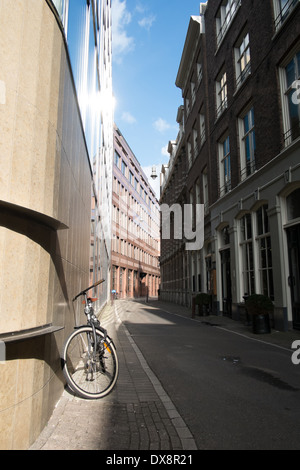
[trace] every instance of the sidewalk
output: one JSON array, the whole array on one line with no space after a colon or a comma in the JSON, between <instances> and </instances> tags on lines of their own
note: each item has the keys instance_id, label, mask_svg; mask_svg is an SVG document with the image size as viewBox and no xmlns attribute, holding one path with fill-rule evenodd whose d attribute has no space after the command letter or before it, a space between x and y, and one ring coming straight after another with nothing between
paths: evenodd
<instances>
[{"instance_id":1,"label":"sidewalk","mask_svg":"<svg viewBox=\"0 0 300 470\"><path fill-rule=\"evenodd\" d=\"M120 365L120 372L116 387L111 394L100 400L84 400L74 396L67 388L61 398L48 424L30 450L132 450L196 450L196 444L188 428L156 377L148 366L137 346L120 320L118 313L122 308L123 300L115 301L115 305L106 307L101 316L101 321L115 341ZM148 304L174 315L179 315L215 328L221 328L233 334L241 335L256 341L270 343L277 347L291 350L292 342L300 339L300 331L278 332L273 329L270 335L253 335L250 327L225 317L211 315L203 317L197 316L192 319L190 309L171 303L154 300L150 300Z\"/></svg>"},{"instance_id":2,"label":"sidewalk","mask_svg":"<svg viewBox=\"0 0 300 470\"><path fill-rule=\"evenodd\" d=\"M56 407L50 421L37 440L29 450L156 450L196 450L195 442L189 430L159 382L147 365L145 360L116 313L119 307L107 306L101 316L101 322L108 330L116 345L119 361L119 376L115 389L106 397L100 400L85 400L74 396L70 390L66 389Z\"/></svg>"}]
</instances>

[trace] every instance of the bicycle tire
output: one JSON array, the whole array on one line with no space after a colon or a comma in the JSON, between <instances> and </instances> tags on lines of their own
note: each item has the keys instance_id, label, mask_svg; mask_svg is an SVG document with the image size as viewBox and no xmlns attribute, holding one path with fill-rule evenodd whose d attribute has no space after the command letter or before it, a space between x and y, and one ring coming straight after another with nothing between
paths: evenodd
<instances>
[{"instance_id":1,"label":"bicycle tire","mask_svg":"<svg viewBox=\"0 0 300 470\"><path fill-rule=\"evenodd\" d=\"M84 326L75 330L68 338L64 346L62 355L63 365L63 371L68 384L73 391L82 398L93 399L99 399L109 394L115 386L118 376L118 359L115 347L111 339L103 334L102 330L96 329L97 340L97 344L101 344L101 352L99 345L96 354L96 360L91 358L94 351L94 346L89 338L93 338L93 328L89 326Z\"/></svg>"}]
</instances>

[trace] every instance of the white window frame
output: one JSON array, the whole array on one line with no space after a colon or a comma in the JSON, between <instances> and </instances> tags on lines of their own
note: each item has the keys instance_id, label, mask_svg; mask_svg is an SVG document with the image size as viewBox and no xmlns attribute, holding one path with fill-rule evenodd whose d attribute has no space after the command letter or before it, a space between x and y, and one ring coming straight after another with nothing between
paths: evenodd
<instances>
[{"instance_id":1,"label":"white window frame","mask_svg":"<svg viewBox=\"0 0 300 470\"><path fill-rule=\"evenodd\" d=\"M226 137L221 140L218 144L219 162L219 185L220 197L221 197L228 193L231 189L231 166L230 143L230 139L227 134ZM229 164L229 170L225 175L225 165Z\"/></svg>"},{"instance_id":2,"label":"white window frame","mask_svg":"<svg viewBox=\"0 0 300 470\"><path fill-rule=\"evenodd\" d=\"M268 205L262 205L255 213L256 218L258 219L258 211L261 210L262 212L262 232L258 234L258 221L256 221L256 247L258 254L258 265L259 275L260 289L260 293L266 295L274 301L274 286L273 275L272 248L271 234L270 232L269 225L267 228L268 215L267 213L268 209ZM265 258L265 266L263 266L263 258Z\"/></svg>"},{"instance_id":3,"label":"white window frame","mask_svg":"<svg viewBox=\"0 0 300 470\"><path fill-rule=\"evenodd\" d=\"M250 43L249 32L243 32L236 44L234 50L235 63L236 79L236 87L239 88L244 82L251 72L251 64Z\"/></svg>"},{"instance_id":4,"label":"white window frame","mask_svg":"<svg viewBox=\"0 0 300 470\"><path fill-rule=\"evenodd\" d=\"M185 108L186 116L188 116L189 115L191 110L190 101L188 97L186 97L185 100Z\"/></svg>"},{"instance_id":5,"label":"white window frame","mask_svg":"<svg viewBox=\"0 0 300 470\"><path fill-rule=\"evenodd\" d=\"M221 72L219 74L216 81L216 111L217 119L227 108L228 103L227 86L227 75L224 67Z\"/></svg>"},{"instance_id":6,"label":"white window frame","mask_svg":"<svg viewBox=\"0 0 300 470\"><path fill-rule=\"evenodd\" d=\"M205 118L204 114L200 112L199 117L200 135L200 146L202 146L206 139L205 119Z\"/></svg>"},{"instance_id":7,"label":"white window frame","mask_svg":"<svg viewBox=\"0 0 300 470\"><path fill-rule=\"evenodd\" d=\"M249 295L254 294L256 289L255 282L256 277L255 274L255 256L253 240L253 230L254 230L252 213L247 213L239 220L240 244L240 249L241 269L243 288L243 292ZM251 225L251 237L247 232L247 223L244 223L247 217L251 218L250 219ZM244 235L242 235L243 231L243 223L245 228Z\"/></svg>"},{"instance_id":8,"label":"white window frame","mask_svg":"<svg viewBox=\"0 0 300 470\"><path fill-rule=\"evenodd\" d=\"M191 82L190 85L191 101L191 106L192 108L196 100L196 86L194 82Z\"/></svg>"},{"instance_id":9,"label":"white window frame","mask_svg":"<svg viewBox=\"0 0 300 470\"><path fill-rule=\"evenodd\" d=\"M208 193L208 176L207 167L203 170L202 175L202 182L203 196L203 200L205 215L208 211L209 204Z\"/></svg>"},{"instance_id":10,"label":"white window frame","mask_svg":"<svg viewBox=\"0 0 300 470\"><path fill-rule=\"evenodd\" d=\"M238 118L239 135L240 143L240 170L241 182L255 172L255 130L254 109L252 105ZM246 142L249 137L250 141L250 159L248 163L247 160ZM245 119L247 115L249 119L249 128L246 132L245 127ZM252 140L254 136L254 141Z\"/></svg>"},{"instance_id":11,"label":"white window frame","mask_svg":"<svg viewBox=\"0 0 300 470\"><path fill-rule=\"evenodd\" d=\"M276 32L279 30L299 2L299 0L273 0L274 18L274 23Z\"/></svg>"},{"instance_id":12,"label":"white window frame","mask_svg":"<svg viewBox=\"0 0 300 470\"><path fill-rule=\"evenodd\" d=\"M294 139L292 133L292 127L289 104L289 95L294 94L295 92L295 96L299 95L298 85L300 78L300 67L299 65L298 76L298 80L296 76L294 82L288 86L286 72L286 68L293 59L297 65L296 59L296 55L300 53L300 43L298 43L293 49L280 66L279 71L279 77L281 93L283 130L284 138L284 145L285 147L291 144ZM300 125L300 100L298 106L298 111L299 127Z\"/></svg>"},{"instance_id":13,"label":"white window frame","mask_svg":"<svg viewBox=\"0 0 300 470\"><path fill-rule=\"evenodd\" d=\"M241 4L241 0L223 0L221 5L216 16L216 22L217 44L217 48L219 47L225 36L237 12L239 7Z\"/></svg>"},{"instance_id":14,"label":"white window frame","mask_svg":"<svg viewBox=\"0 0 300 470\"><path fill-rule=\"evenodd\" d=\"M203 78L203 74L202 63L199 63L198 61L197 66L197 80L198 86L199 86Z\"/></svg>"}]
</instances>

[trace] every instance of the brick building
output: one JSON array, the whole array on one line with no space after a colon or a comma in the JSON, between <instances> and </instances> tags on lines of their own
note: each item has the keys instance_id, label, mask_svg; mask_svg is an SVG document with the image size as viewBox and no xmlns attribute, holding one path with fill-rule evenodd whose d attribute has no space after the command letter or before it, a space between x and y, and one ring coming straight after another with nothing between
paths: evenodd
<instances>
[{"instance_id":1,"label":"brick building","mask_svg":"<svg viewBox=\"0 0 300 470\"><path fill-rule=\"evenodd\" d=\"M119 298L134 298L148 296L157 296L160 282L159 257L160 253L159 226L159 208L157 199L138 161L117 126L114 126L114 155L113 178L113 214L111 286L112 290L117 292Z\"/></svg>"},{"instance_id":2,"label":"brick building","mask_svg":"<svg viewBox=\"0 0 300 470\"><path fill-rule=\"evenodd\" d=\"M200 4L200 16L191 17L176 83L181 88L184 102L184 137L180 148L175 147L184 157L186 164L186 189L181 196L185 202L205 204L205 240L202 250L184 254L186 261L186 272L183 276L186 284L185 303L190 304L192 295L198 292L212 293L214 312L229 315L236 319L242 318L244 294L261 293L267 295L273 300L275 308L273 324L277 329L300 328L300 311L299 307L300 215L297 205L300 193L300 171L299 166L300 144L300 101L298 91L300 71L300 5L298 1L208 0L206 4ZM177 168L171 156L166 178L162 182L161 202L165 202L172 180L176 181ZM163 273L166 267L164 261L166 241L162 241L162 295L170 299L178 295L176 288L170 290ZM177 262L171 257L168 261L170 272ZM169 195L167 200L177 200Z\"/></svg>"}]
</instances>

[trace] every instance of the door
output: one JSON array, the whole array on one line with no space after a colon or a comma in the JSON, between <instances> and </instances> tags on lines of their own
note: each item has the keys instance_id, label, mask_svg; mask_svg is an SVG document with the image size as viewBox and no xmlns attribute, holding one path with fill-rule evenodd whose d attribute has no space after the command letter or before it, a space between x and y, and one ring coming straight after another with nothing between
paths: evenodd
<instances>
[{"instance_id":1,"label":"door","mask_svg":"<svg viewBox=\"0 0 300 470\"><path fill-rule=\"evenodd\" d=\"M230 249L226 249L221 252L221 260L222 282L222 291L223 305L222 309L224 315L231 317L232 315L232 302L231 281L231 277L230 254Z\"/></svg>"},{"instance_id":2,"label":"door","mask_svg":"<svg viewBox=\"0 0 300 470\"><path fill-rule=\"evenodd\" d=\"M293 327L300 330L300 268L299 270L300 262L300 225L296 225L287 229L288 244L289 258L289 283L291 295L292 308L293 320Z\"/></svg>"}]
</instances>

